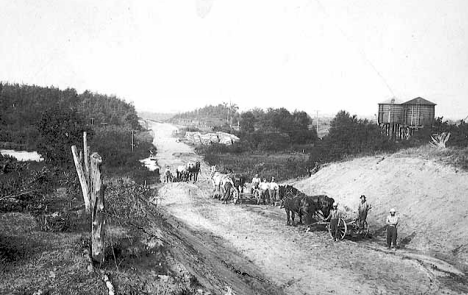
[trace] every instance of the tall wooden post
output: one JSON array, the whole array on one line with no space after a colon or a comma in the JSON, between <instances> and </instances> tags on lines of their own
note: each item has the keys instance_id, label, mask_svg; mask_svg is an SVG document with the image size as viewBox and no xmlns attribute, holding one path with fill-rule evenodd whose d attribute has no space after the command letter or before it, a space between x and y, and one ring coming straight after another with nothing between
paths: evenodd
<instances>
[{"instance_id":1,"label":"tall wooden post","mask_svg":"<svg viewBox=\"0 0 468 295\"><path fill-rule=\"evenodd\" d=\"M83 141L84 157L84 161L85 175L86 175L88 179L87 178L88 185L89 183L89 147L87 144L87 133L85 132L83 132Z\"/></svg>"},{"instance_id":2,"label":"tall wooden post","mask_svg":"<svg viewBox=\"0 0 468 295\"><path fill-rule=\"evenodd\" d=\"M91 156L91 178L91 189L92 223L92 256L94 260L101 263L104 262L104 225L105 221L104 208L104 195L105 187L102 183L102 178L101 169L102 159L100 155L94 152Z\"/></svg>"},{"instance_id":3,"label":"tall wooden post","mask_svg":"<svg viewBox=\"0 0 468 295\"><path fill-rule=\"evenodd\" d=\"M83 144L84 164L84 172L87 184L88 184L88 188L91 186L90 181L90 160L89 147L87 143L87 133L85 132L83 132ZM90 195L91 193L90 189L88 189L88 199L92 198L91 197Z\"/></svg>"},{"instance_id":4,"label":"tall wooden post","mask_svg":"<svg viewBox=\"0 0 468 295\"><path fill-rule=\"evenodd\" d=\"M84 199L85 207L86 212L90 212L91 206L90 208L89 188L87 178L83 169L81 158L81 157L78 153L76 146L71 147L75 165L79 180L81 185L83 198Z\"/></svg>"}]
</instances>

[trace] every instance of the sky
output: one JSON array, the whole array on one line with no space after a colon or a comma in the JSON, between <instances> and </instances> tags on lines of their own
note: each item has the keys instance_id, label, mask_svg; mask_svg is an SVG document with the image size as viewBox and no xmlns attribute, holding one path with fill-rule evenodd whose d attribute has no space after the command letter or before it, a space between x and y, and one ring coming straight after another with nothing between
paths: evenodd
<instances>
[{"instance_id":1,"label":"sky","mask_svg":"<svg viewBox=\"0 0 468 295\"><path fill-rule=\"evenodd\" d=\"M364 116L372 116L377 113L378 103L394 97L404 102L419 96L436 103L436 116L463 120L468 114L468 0L407 0L403 1L363 0L148 0L123 1L117 0L17 0L2 2L0 13L0 81L77 89L78 93L86 90L116 96L134 104L138 111L167 112L181 112L225 102L236 103L242 112L252 108L284 107L291 111L302 110L312 114L334 114L341 110Z\"/></svg>"}]
</instances>

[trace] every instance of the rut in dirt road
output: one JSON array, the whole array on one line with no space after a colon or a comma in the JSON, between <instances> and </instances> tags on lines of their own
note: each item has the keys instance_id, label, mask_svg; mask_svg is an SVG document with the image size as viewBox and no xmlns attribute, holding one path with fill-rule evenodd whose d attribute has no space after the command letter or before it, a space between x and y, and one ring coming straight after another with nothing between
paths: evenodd
<instances>
[{"instance_id":1,"label":"rut in dirt road","mask_svg":"<svg viewBox=\"0 0 468 295\"><path fill-rule=\"evenodd\" d=\"M177 220L183 223L189 232L202 235L212 253L223 253L224 248L235 250L230 253L254 264L269 282L280 287L287 294L441 294L463 294L455 290L449 289L423 267L418 261L380 251L374 251L351 241L333 243L326 232L320 231L306 233L303 227L285 227L284 212L275 207L254 205L224 205L210 197L212 188L209 180L208 167L202 163L202 174L198 183L172 183L164 185L159 192L158 205ZM153 127L156 133L155 140L158 151L158 163L173 165L190 160L200 160L187 145L177 142L172 137L173 126L166 124L158 124ZM235 260L234 256L225 258ZM235 266L232 272L236 273Z\"/></svg>"}]
</instances>

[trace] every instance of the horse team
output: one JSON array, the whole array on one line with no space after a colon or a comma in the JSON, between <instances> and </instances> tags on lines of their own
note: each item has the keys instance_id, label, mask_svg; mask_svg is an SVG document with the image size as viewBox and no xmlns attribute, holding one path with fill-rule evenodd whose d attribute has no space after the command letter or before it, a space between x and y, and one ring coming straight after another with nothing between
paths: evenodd
<instances>
[{"instance_id":1,"label":"horse team","mask_svg":"<svg viewBox=\"0 0 468 295\"><path fill-rule=\"evenodd\" d=\"M181 165L177 166L176 171L176 175L174 176L171 171L169 166L166 166L166 169L164 173L164 182L168 183L169 182L179 182L184 181L186 182L190 181L197 182L198 180L198 176L201 171L200 167L201 167L200 163L201 162L198 161L194 162L190 162L185 165Z\"/></svg>"},{"instance_id":2,"label":"horse team","mask_svg":"<svg viewBox=\"0 0 468 295\"><path fill-rule=\"evenodd\" d=\"M328 216L335 200L325 195L319 195L309 196L294 187L290 185L279 185L275 184L274 194L277 196L269 196L271 189L262 189L261 186L255 186L252 190L258 204L266 204L268 199L272 205L279 204L280 208L284 208L286 213L286 225L296 225L295 220L296 214L299 219L299 223L302 224L304 219L305 223L310 224L313 217L321 212L324 217ZM210 172L210 177L213 187L212 197L219 199L225 204L231 201L235 204L239 204L241 200L241 193L243 193L246 185L246 177L240 174L235 174L231 171L217 171L214 165ZM173 176L167 165L164 178L164 182L190 181L197 182L199 173L201 172L199 161L178 166L176 170L176 177ZM274 182L273 178L270 184Z\"/></svg>"},{"instance_id":3,"label":"horse team","mask_svg":"<svg viewBox=\"0 0 468 295\"><path fill-rule=\"evenodd\" d=\"M312 218L321 212L325 218L329 215L335 201L334 199L324 195L319 195L309 196L290 185L281 185L279 189L279 195L282 201L282 206L286 210L287 225L295 225L295 215L297 214L299 218L299 224L303 223L302 218L304 215L306 224L311 224Z\"/></svg>"},{"instance_id":4,"label":"horse team","mask_svg":"<svg viewBox=\"0 0 468 295\"><path fill-rule=\"evenodd\" d=\"M223 172L217 171L215 166L211 167L210 178L212 182L213 188L213 197L221 200L225 205L231 200L236 204L238 204L240 200L240 193L243 193L246 181L245 177L239 174L233 174L232 171Z\"/></svg>"},{"instance_id":5,"label":"horse team","mask_svg":"<svg viewBox=\"0 0 468 295\"><path fill-rule=\"evenodd\" d=\"M335 200L325 195L319 195L309 196L294 187L290 185L277 185L277 196L271 193L271 189L261 189L261 185L252 189L258 204L265 204L269 203L275 205L276 201L279 203L280 207L285 209L286 215L286 225L296 225L295 220L296 214L299 218L299 223L303 224L303 216L307 224L311 223L313 217L321 213L325 218L329 215ZM240 203L240 193L242 193L245 186L245 177L238 175L232 174L232 172L224 173L220 172L213 166L211 169L210 177L213 185L213 197L218 198L225 204L232 200L234 204Z\"/></svg>"}]
</instances>

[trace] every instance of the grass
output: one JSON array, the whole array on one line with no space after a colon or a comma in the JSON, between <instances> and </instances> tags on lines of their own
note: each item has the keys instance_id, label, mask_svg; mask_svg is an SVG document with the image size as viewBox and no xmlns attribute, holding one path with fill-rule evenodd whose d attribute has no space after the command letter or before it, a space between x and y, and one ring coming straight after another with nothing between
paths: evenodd
<instances>
[{"instance_id":1,"label":"grass","mask_svg":"<svg viewBox=\"0 0 468 295\"><path fill-rule=\"evenodd\" d=\"M153 189L139 185L128 178L107 180L105 196L106 209L105 262L101 265L94 265L95 271L88 271L89 261L85 251L89 251L90 239L90 216L85 214L80 210L83 203L81 197L72 199L65 189L60 189L53 193L41 197L42 206L34 206L35 210L18 212L0 212L0 289L2 294L109 294L102 279L102 272L106 273L113 284L117 294L195 294L193 280L190 274L180 272L180 264L172 258L163 242L164 234L162 230L163 220L158 211L149 201L157 192Z\"/></svg>"},{"instance_id":2,"label":"grass","mask_svg":"<svg viewBox=\"0 0 468 295\"><path fill-rule=\"evenodd\" d=\"M418 147L405 149L398 152L400 154L413 157L417 157L430 160L435 160L435 161L443 164L452 166L463 170L468 171L468 147L462 148L450 147L443 149L438 148L428 144Z\"/></svg>"},{"instance_id":3,"label":"grass","mask_svg":"<svg viewBox=\"0 0 468 295\"><path fill-rule=\"evenodd\" d=\"M60 196L54 194L49 196L45 202L50 201L51 206L45 206L41 213L36 210L33 214L29 212L10 212L0 214L0 270L2 277L0 288L4 294L32 294L40 291L44 294L107 294L107 290L98 277L86 270L88 262L83 253L83 245L89 234L81 230L81 227L70 227L71 218L75 220L75 225L78 219L59 213L59 215L68 221L68 227L55 227L51 218L51 214L68 207L69 201L64 194Z\"/></svg>"}]
</instances>

